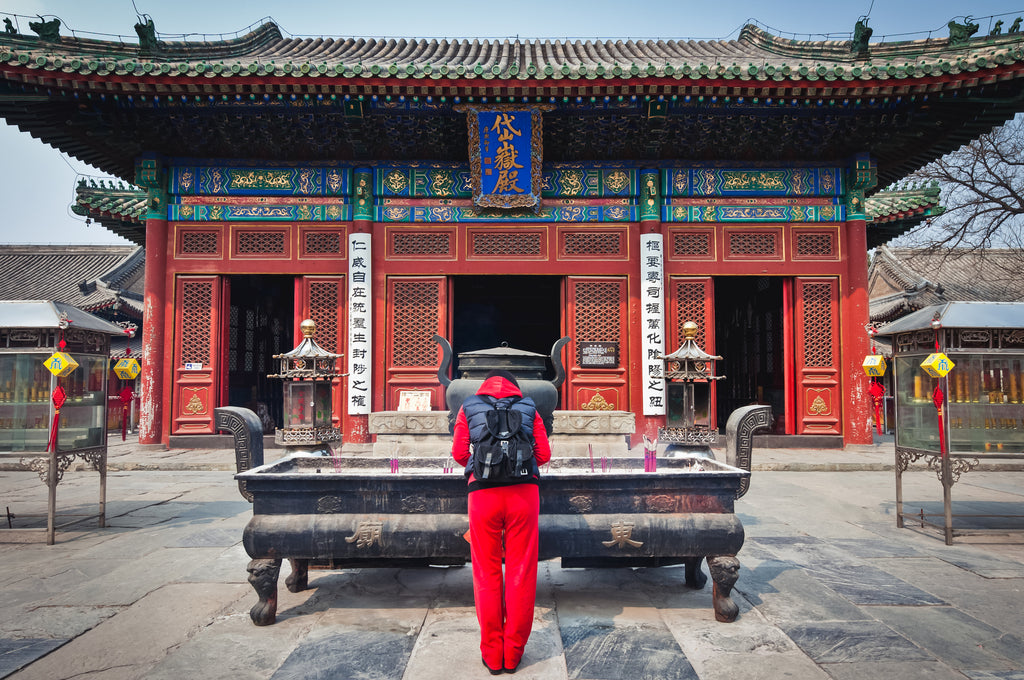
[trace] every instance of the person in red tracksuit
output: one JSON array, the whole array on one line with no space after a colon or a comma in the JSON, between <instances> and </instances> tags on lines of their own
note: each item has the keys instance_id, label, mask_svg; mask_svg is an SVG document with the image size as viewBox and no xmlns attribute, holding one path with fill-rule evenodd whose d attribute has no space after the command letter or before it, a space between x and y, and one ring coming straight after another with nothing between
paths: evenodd
<instances>
[{"instance_id":1,"label":"person in red tracksuit","mask_svg":"<svg viewBox=\"0 0 1024 680\"><path fill-rule=\"evenodd\" d=\"M523 428L532 432L534 463L532 473L521 480L490 484L475 478L471 471L471 432L476 432L480 416L470 403L468 417L465 404L460 409L454 425L452 455L456 462L467 468L469 497L468 502L472 569L476 610L481 632L481 651L483 663L493 675L517 670L532 629L537 578L539 535L539 467L550 460L551 453L544 422L529 398L524 398L515 406L523 413L533 412L533 420L523 419ZM515 377L507 371L496 370L490 372L476 394L498 398L523 397ZM505 566L504 578L502 571L503 555Z\"/></svg>"}]
</instances>

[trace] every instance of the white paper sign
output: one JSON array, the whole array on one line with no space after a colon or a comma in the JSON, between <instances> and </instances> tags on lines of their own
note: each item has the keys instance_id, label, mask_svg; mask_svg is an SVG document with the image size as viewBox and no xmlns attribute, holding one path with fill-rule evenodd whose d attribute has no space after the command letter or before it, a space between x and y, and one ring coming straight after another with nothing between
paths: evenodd
<instances>
[{"instance_id":1,"label":"white paper sign","mask_svg":"<svg viewBox=\"0 0 1024 680\"><path fill-rule=\"evenodd\" d=\"M643 358L642 369L643 391L643 415L664 415L666 411L665 396L664 362L658 358L664 354L664 284L663 280L664 268L663 237L658 234L642 234L640 240L641 279L640 286L642 309L641 313Z\"/></svg>"},{"instance_id":2,"label":"white paper sign","mask_svg":"<svg viewBox=\"0 0 1024 680\"><path fill-rule=\"evenodd\" d=\"M372 355L371 342L372 332L371 259L371 235L359 233L349 235L348 298L348 414L370 414L372 405Z\"/></svg>"}]
</instances>

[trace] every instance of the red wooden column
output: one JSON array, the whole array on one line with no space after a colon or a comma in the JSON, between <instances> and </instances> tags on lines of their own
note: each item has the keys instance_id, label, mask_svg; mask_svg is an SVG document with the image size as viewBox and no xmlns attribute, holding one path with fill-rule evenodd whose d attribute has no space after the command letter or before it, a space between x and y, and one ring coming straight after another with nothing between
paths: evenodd
<instances>
[{"instance_id":1,"label":"red wooden column","mask_svg":"<svg viewBox=\"0 0 1024 680\"><path fill-rule=\"evenodd\" d=\"M356 169L353 174L353 191L352 195L353 219L351 231L355 234L373 234L373 171L368 169ZM346 413L344 420L345 424L343 434L344 442L355 444L371 443L367 414ZM371 341L372 359L369 364L374 371L379 370L383 362L379 360L383 353L383 346ZM372 279L369 283L373 290L373 298L377 300L384 299L385 292L378 289L378 267L372 266ZM349 351L349 337L344 344L346 355ZM375 252L371 252L371 262L377 260ZM346 314L346 322L351 324L351 314ZM377 244L372 242L371 250L376 252ZM376 384L377 376L370 381L371 386ZM372 407L373 399L372 392L370 398Z\"/></svg>"},{"instance_id":2,"label":"red wooden column","mask_svg":"<svg viewBox=\"0 0 1024 680\"><path fill-rule=\"evenodd\" d=\"M640 224L640 236L651 234L661 236L661 251L658 256L661 263L660 279L661 291L660 309L661 329L649 329L642 321L644 301L643 290L650 282L643 280L638 266L636 284L630 295L630 326L641 336L632 339L638 348L644 347L644 337L651 332L660 333L663 353L673 351L667 346L676 333L667 326L668 318L667 300L668 290L666 278L664 232L661 219L662 197L660 172L652 168L640 171L638 201ZM642 388L649 382L648 357L642 356L637 364L640 373L630 376L634 410L640 417L636 434L648 436L652 440L657 439L658 428L665 426L666 418L664 410L658 415L645 414L648 408ZM661 406L665 410L667 404L665 380L661 382ZM643 259L646 254L639 248L637 257Z\"/></svg>"},{"instance_id":3,"label":"red wooden column","mask_svg":"<svg viewBox=\"0 0 1024 680\"><path fill-rule=\"evenodd\" d=\"M872 443L870 395L868 391L869 381L862 368L863 358L868 353L869 343L866 327L869 320L866 230L867 216L864 202L865 192L877 185L877 168L865 153L854 158L853 166L847 173L848 186L846 198L847 220L845 224L845 246L847 270L843 280L841 294L841 366L844 421L844 444Z\"/></svg>"},{"instance_id":4,"label":"red wooden column","mask_svg":"<svg viewBox=\"0 0 1024 680\"><path fill-rule=\"evenodd\" d=\"M869 340L865 327L869 320L867 245L866 247L866 219L854 219L846 221L847 273L844 279L844 290L841 299L841 333L843 389L846 434L844 444L859 444L872 443L873 439L871 428L871 399L868 391L869 381L862 367L864 358L869 352Z\"/></svg>"},{"instance_id":5,"label":"red wooden column","mask_svg":"<svg viewBox=\"0 0 1024 680\"><path fill-rule=\"evenodd\" d=\"M142 345L139 444L167 443L163 426L164 412L165 329L168 323L167 313L169 307L166 292L168 241L166 178L161 159L154 157L143 157L136 162L136 184L148 189L146 220L144 307Z\"/></svg>"}]
</instances>

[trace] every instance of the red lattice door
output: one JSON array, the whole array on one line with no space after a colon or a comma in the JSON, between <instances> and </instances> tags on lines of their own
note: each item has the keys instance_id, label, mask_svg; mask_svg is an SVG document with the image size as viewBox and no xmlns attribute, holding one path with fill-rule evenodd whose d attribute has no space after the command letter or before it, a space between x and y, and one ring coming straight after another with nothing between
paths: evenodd
<instances>
[{"instance_id":1,"label":"red lattice door","mask_svg":"<svg viewBox=\"0 0 1024 680\"><path fill-rule=\"evenodd\" d=\"M794 281L796 382L797 420L798 434L841 434L841 409L840 380L838 279L832 278L798 278Z\"/></svg>"},{"instance_id":2,"label":"red lattice door","mask_svg":"<svg viewBox=\"0 0 1024 680\"><path fill-rule=\"evenodd\" d=\"M172 434L214 434L213 410L218 404L221 374L221 328L223 289L221 276L179 276L175 281L175 339L172 399Z\"/></svg>"},{"instance_id":3,"label":"red lattice door","mask_svg":"<svg viewBox=\"0 0 1024 680\"><path fill-rule=\"evenodd\" d=\"M430 391L431 409L445 410L444 391L436 379L439 362L439 347L432 337L437 334L447 338L448 285L446 277L389 277L387 285L388 312L387 323L387 365L385 382L386 410L396 410L402 392Z\"/></svg>"},{"instance_id":4,"label":"red lattice door","mask_svg":"<svg viewBox=\"0 0 1024 680\"><path fill-rule=\"evenodd\" d=\"M712 277L686 277L670 276L667 294L669 306L667 317L665 352L670 353L679 349L684 341L683 324L689 320L699 325L695 342L707 353L715 355L714 289ZM711 429L717 428L716 399L716 386L713 380L710 387L711 393Z\"/></svg>"},{"instance_id":5,"label":"red lattice door","mask_svg":"<svg viewBox=\"0 0 1024 680\"><path fill-rule=\"evenodd\" d=\"M572 339L564 355L568 377L568 385L564 389L568 410L629 410L627 371L629 366L628 345L628 301L627 282L624 277L567 277L567 309L566 326ZM604 355L602 367L587 365L591 361L585 356L591 352ZM607 360L608 352L614 352L615 360L613 364Z\"/></svg>"},{"instance_id":6,"label":"red lattice door","mask_svg":"<svg viewBox=\"0 0 1024 680\"><path fill-rule=\"evenodd\" d=\"M296 320L295 345L301 340L301 333L296 329L303 319L312 319L316 326L314 339L321 348L332 353L341 354L343 358L339 359L337 368L339 372L344 372L346 347L345 338L346 278L342 276L320 277L301 277L300 286L301 302L297 305L298 313ZM345 381L341 378L335 378L332 382L333 421L336 427L342 422L345 401L343 391ZM365 329L365 333L371 333L370 329Z\"/></svg>"}]
</instances>

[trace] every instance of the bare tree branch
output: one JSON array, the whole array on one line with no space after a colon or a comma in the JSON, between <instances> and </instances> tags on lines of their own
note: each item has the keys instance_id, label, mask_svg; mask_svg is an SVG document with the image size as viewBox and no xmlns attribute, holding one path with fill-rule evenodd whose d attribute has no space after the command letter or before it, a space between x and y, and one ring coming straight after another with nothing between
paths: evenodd
<instances>
[{"instance_id":1,"label":"bare tree branch","mask_svg":"<svg viewBox=\"0 0 1024 680\"><path fill-rule=\"evenodd\" d=\"M938 182L942 188L945 211L942 215L921 225L899 239L895 246L908 245L939 252L950 249L967 252L1011 248L1021 252L1020 260L1024 263L1024 252L1020 249L1024 241L1024 115L1013 120L923 168L909 177L910 181ZM1013 274L1019 277L1021 269Z\"/></svg>"}]
</instances>

